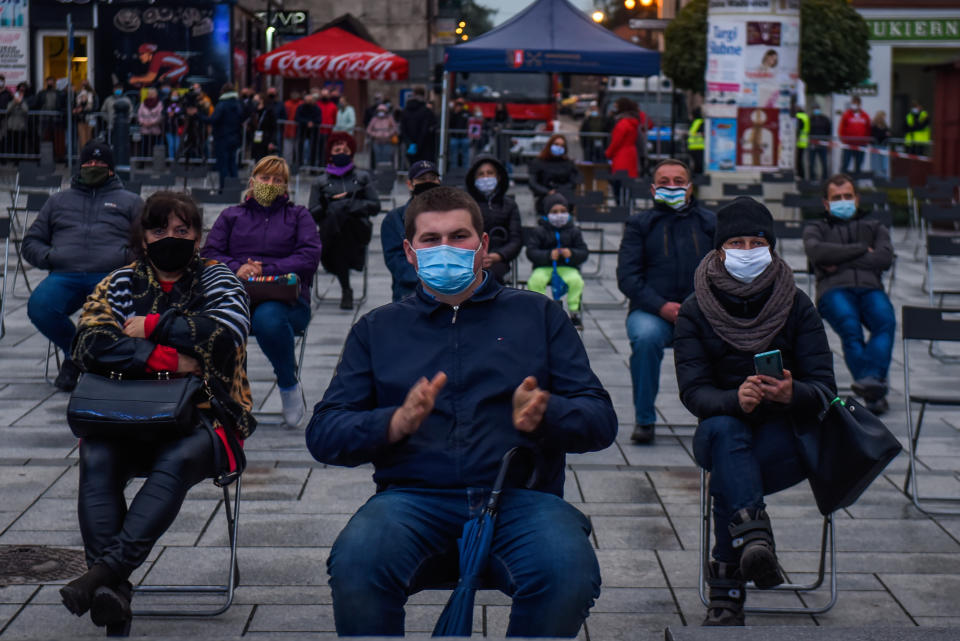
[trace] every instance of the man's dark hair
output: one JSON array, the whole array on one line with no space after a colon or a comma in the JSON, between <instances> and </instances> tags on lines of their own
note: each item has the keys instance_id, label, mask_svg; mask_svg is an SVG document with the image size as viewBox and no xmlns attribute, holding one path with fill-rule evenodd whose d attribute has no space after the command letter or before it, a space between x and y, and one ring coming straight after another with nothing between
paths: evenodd
<instances>
[{"instance_id":1,"label":"man's dark hair","mask_svg":"<svg viewBox=\"0 0 960 641\"><path fill-rule=\"evenodd\" d=\"M131 226L130 241L130 248L141 259L144 255L145 230L167 226L170 215L175 215L191 228L197 231L198 235L202 234L202 217L196 204L190 196L182 192L164 191L157 191L146 200L140 215Z\"/></svg>"},{"instance_id":2,"label":"man's dark hair","mask_svg":"<svg viewBox=\"0 0 960 641\"><path fill-rule=\"evenodd\" d=\"M615 112L618 114L629 112L638 112L639 109L637 103L627 97L619 97L615 103Z\"/></svg>"},{"instance_id":3,"label":"man's dark hair","mask_svg":"<svg viewBox=\"0 0 960 641\"><path fill-rule=\"evenodd\" d=\"M838 173L831 176L824 182L822 191L824 200L828 199L828 192L830 184L838 187L846 183L850 183L854 190L854 195L858 194L856 184L851 176L845 173Z\"/></svg>"},{"instance_id":4,"label":"man's dark hair","mask_svg":"<svg viewBox=\"0 0 960 641\"><path fill-rule=\"evenodd\" d=\"M426 212L447 212L461 209L465 210L470 214L471 222L478 235L482 236L484 232L483 217L478 205L468 193L457 188L446 186L440 186L429 190L413 198L408 206L404 216L405 224L405 236L408 241L412 242L416 232L416 220L419 214Z\"/></svg>"},{"instance_id":5,"label":"man's dark hair","mask_svg":"<svg viewBox=\"0 0 960 641\"><path fill-rule=\"evenodd\" d=\"M221 94L222 94L235 91L234 90L234 86L233 84L228 82L223 85L221 89Z\"/></svg>"},{"instance_id":6,"label":"man's dark hair","mask_svg":"<svg viewBox=\"0 0 960 641\"><path fill-rule=\"evenodd\" d=\"M422 87L415 87L412 92L414 96L425 97L425 89Z\"/></svg>"},{"instance_id":7,"label":"man's dark hair","mask_svg":"<svg viewBox=\"0 0 960 641\"><path fill-rule=\"evenodd\" d=\"M657 172L661 167L668 166L680 166L686 171L688 180L692 178L692 174L689 166L682 161L676 159L668 158L663 160L662 160L655 165L651 173L651 177L655 177Z\"/></svg>"}]
</instances>

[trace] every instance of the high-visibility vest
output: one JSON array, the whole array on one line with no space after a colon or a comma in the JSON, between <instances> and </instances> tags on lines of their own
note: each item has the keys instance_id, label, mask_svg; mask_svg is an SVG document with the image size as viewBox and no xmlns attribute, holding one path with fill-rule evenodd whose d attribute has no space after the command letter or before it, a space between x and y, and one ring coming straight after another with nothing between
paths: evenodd
<instances>
[{"instance_id":1,"label":"high-visibility vest","mask_svg":"<svg viewBox=\"0 0 960 641\"><path fill-rule=\"evenodd\" d=\"M700 130L703 123L703 118L698 118L693 121L689 130L687 144L688 150L704 150L705 146L704 137Z\"/></svg>"},{"instance_id":2,"label":"high-visibility vest","mask_svg":"<svg viewBox=\"0 0 960 641\"><path fill-rule=\"evenodd\" d=\"M929 120L927 120L927 124L921 129L913 131L908 131L905 135L905 142L908 144L922 144L929 143L931 139L931 132L929 124ZM925 119L929 116L926 111L921 111L919 115L919 121L911 110L906 117L906 124L911 128L921 120Z\"/></svg>"},{"instance_id":3,"label":"high-visibility vest","mask_svg":"<svg viewBox=\"0 0 960 641\"><path fill-rule=\"evenodd\" d=\"M798 149L803 149L808 148L810 127L810 120L808 115L802 111L798 111L795 117L801 121L801 128L798 134L796 144Z\"/></svg>"}]
</instances>

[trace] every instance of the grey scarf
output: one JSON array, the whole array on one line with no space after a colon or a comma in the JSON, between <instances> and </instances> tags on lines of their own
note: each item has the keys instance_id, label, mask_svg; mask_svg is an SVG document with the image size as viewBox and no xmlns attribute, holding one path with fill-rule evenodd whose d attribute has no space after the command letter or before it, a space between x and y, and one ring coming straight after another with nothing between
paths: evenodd
<instances>
[{"instance_id":1,"label":"grey scarf","mask_svg":"<svg viewBox=\"0 0 960 641\"><path fill-rule=\"evenodd\" d=\"M792 270L778 255L774 254L772 262L752 283L745 284L733 278L725 269L719 251L713 250L705 256L695 272L694 282L696 299L708 322L720 338L739 351L756 353L764 351L783 327L792 308L796 291ZM730 315L711 290L711 285L728 294L739 297L750 297L772 286L774 290L758 315L753 318L740 318Z\"/></svg>"}]
</instances>

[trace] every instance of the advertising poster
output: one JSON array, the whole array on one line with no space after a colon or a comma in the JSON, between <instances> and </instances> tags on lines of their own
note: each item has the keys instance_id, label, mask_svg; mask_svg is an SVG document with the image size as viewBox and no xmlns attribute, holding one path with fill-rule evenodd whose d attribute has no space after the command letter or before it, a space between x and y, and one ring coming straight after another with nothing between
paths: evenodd
<instances>
[{"instance_id":1,"label":"advertising poster","mask_svg":"<svg viewBox=\"0 0 960 641\"><path fill-rule=\"evenodd\" d=\"M0 0L0 72L5 78L6 88L12 91L18 83L29 80L29 42L28 19L29 8L27 0Z\"/></svg>"},{"instance_id":2,"label":"advertising poster","mask_svg":"<svg viewBox=\"0 0 960 641\"><path fill-rule=\"evenodd\" d=\"M707 105L733 105L738 103L744 74L744 56L746 44L744 21L733 18L716 18L711 15L708 24L707 47L706 90L705 101Z\"/></svg>"},{"instance_id":3,"label":"advertising poster","mask_svg":"<svg viewBox=\"0 0 960 641\"><path fill-rule=\"evenodd\" d=\"M735 171L737 154L737 120L733 118L712 118L710 122L707 168L711 171Z\"/></svg>"},{"instance_id":4,"label":"advertising poster","mask_svg":"<svg viewBox=\"0 0 960 641\"><path fill-rule=\"evenodd\" d=\"M737 144L736 151L738 168L749 168L774 169L778 167L779 124L779 110L771 108L740 107L738 111L737 126Z\"/></svg>"},{"instance_id":5,"label":"advertising poster","mask_svg":"<svg viewBox=\"0 0 960 641\"><path fill-rule=\"evenodd\" d=\"M113 46L112 82L120 81L130 88L155 87L167 81L175 87L187 87L194 83L201 83L209 93L218 93L221 85L232 79L232 50L230 46L230 4L222 3L203 7L191 5L134 6L100 5L101 24Z\"/></svg>"},{"instance_id":6,"label":"advertising poster","mask_svg":"<svg viewBox=\"0 0 960 641\"><path fill-rule=\"evenodd\" d=\"M796 90L798 75L797 65L799 40L799 23L795 20L790 21L746 21L746 44L744 58L744 79L739 105L744 106L789 109L791 96Z\"/></svg>"}]
</instances>

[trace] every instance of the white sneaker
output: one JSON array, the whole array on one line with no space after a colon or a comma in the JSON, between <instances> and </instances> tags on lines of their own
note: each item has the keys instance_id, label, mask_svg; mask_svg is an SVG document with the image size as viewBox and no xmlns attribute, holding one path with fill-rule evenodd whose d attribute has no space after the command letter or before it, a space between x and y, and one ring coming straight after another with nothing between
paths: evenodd
<instances>
[{"instance_id":1,"label":"white sneaker","mask_svg":"<svg viewBox=\"0 0 960 641\"><path fill-rule=\"evenodd\" d=\"M282 406L282 412L285 424L290 427L297 427L303 420L306 412L305 401L299 383L287 390L279 389Z\"/></svg>"}]
</instances>

